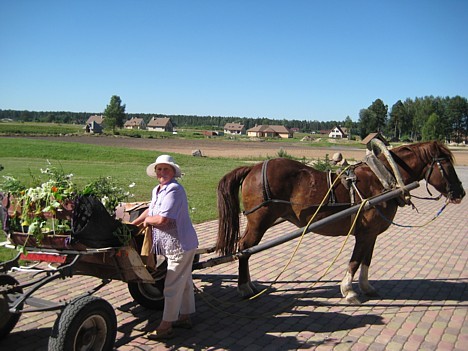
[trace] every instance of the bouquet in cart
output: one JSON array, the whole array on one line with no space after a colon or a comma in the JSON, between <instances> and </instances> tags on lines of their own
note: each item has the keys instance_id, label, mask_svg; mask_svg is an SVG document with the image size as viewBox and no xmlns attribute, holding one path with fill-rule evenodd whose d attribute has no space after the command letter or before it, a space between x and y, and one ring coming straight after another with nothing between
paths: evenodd
<instances>
[{"instance_id":1,"label":"bouquet in cart","mask_svg":"<svg viewBox=\"0 0 468 351\"><path fill-rule=\"evenodd\" d=\"M110 177L101 177L87 184L80 190L73 181L73 174L67 174L61 169L51 167L40 170L42 174L38 177L31 174L33 185L28 187L12 176L3 176L0 185L0 191L4 196L3 205L7 210L7 217L3 227L7 234L22 233L32 237L36 243L42 243L46 237L64 235L69 236L68 243L79 243L92 247L122 246L128 244L134 229L116 219L115 214L118 205L133 195L119 185Z\"/></svg>"}]
</instances>

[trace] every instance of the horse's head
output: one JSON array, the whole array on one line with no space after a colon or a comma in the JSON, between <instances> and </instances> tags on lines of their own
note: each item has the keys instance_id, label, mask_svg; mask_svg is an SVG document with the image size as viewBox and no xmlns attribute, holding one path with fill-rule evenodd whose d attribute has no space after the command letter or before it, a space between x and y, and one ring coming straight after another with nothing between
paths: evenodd
<instances>
[{"instance_id":1,"label":"horse's head","mask_svg":"<svg viewBox=\"0 0 468 351\"><path fill-rule=\"evenodd\" d=\"M457 204L460 203L465 194L462 184L458 177L453 164L453 156L449 149L444 145L438 142L433 144L435 150L431 154L432 159L428 165L425 174L425 181L430 184L443 195L448 198L450 202Z\"/></svg>"}]
</instances>

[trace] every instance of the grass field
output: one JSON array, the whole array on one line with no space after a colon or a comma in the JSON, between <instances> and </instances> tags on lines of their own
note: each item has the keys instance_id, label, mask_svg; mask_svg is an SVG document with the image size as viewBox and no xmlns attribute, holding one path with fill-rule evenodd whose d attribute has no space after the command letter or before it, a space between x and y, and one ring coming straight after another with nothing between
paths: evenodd
<instances>
[{"instance_id":1,"label":"grass field","mask_svg":"<svg viewBox=\"0 0 468 351\"><path fill-rule=\"evenodd\" d=\"M0 162L4 168L0 176L10 175L26 183L33 181L33 177L41 177L40 169L52 166L63 169L66 174L72 173L74 181L77 185L82 186L101 176L110 176L124 188L135 182L135 186L129 190L134 194L134 198L129 198L129 202L150 200L151 191L157 182L146 175L146 166L154 161L157 151L133 150L122 148L88 145L76 143L55 142L18 138L0 138ZM216 218L216 187L221 177L235 167L244 163L243 161L218 158L199 158L185 155L173 154L185 175L179 181L186 189L192 214L193 222L198 223Z\"/></svg>"},{"instance_id":2,"label":"grass field","mask_svg":"<svg viewBox=\"0 0 468 351\"><path fill-rule=\"evenodd\" d=\"M0 173L0 183L3 183L3 176L10 175L29 185L34 179L41 177L40 169L53 166L62 169L67 174L73 173L74 183L81 187L101 176L111 176L122 188L127 188L131 183L135 183L134 187L127 189L135 195L127 201L150 201L152 188L156 185L157 180L149 178L146 174L146 166L153 162L158 151L131 150L122 148L87 145L76 143L53 142L21 138L0 138L0 163L4 168ZM234 160L219 158L203 158L177 154L173 155L185 175L179 180L186 190L193 223L199 223L217 218L217 207L216 188L221 177L235 167L245 163L240 160Z\"/></svg>"}]
</instances>

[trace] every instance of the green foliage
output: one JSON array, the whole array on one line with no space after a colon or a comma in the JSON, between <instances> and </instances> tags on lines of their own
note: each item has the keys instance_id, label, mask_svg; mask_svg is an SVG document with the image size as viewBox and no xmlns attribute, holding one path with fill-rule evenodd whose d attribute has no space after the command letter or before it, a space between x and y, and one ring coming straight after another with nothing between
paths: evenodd
<instances>
[{"instance_id":1,"label":"green foliage","mask_svg":"<svg viewBox=\"0 0 468 351\"><path fill-rule=\"evenodd\" d=\"M75 125L69 125L50 123L24 122L25 123L11 122L7 123L0 123L0 135L38 135L52 136L70 134L83 134L83 126Z\"/></svg>"},{"instance_id":2,"label":"green foliage","mask_svg":"<svg viewBox=\"0 0 468 351\"><path fill-rule=\"evenodd\" d=\"M381 99L377 99L366 109L361 110L359 115L360 117L360 134L363 139L368 133L374 132L383 131L386 125L387 120L388 106L384 104Z\"/></svg>"},{"instance_id":3,"label":"green foliage","mask_svg":"<svg viewBox=\"0 0 468 351\"><path fill-rule=\"evenodd\" d=\"M444 136L443 135L443 129L441 126L440 119L437 114L433 113L428 119L424 125L422 129L422 140L424 141L435 140L443 140Z\"/></svg>"},{"instance_id":4,"label":"green foliage","mask_svg":"<svg viewBox=\"0 0 468 351\"><path fill-rule=\"evenodd\" d=\"M100 199L100 200L110 214L114 215L116 207L122 202L127 201L131 196L130 192L117 183L117 181L110 176L104 177L101 176L87 184L81 192L82 195L93 195ZM136 184L132 183L129 187L133 187Z\"/></svg>"},{"instance_id":5,"label":"green foliage","mask_svg":"<svg viewBox=\"0 0 468 351\"><path fill-rule=\"evenodd\" d=\"M294 157L290 155L282 148L281 147L277 153L277 157L283 158L294 159Z\"/></svg>"},{"instance_id":6,"label":"green foliage","mask_svg":"<svg viewBox=\"0 0 468 351\"><path fill-rule=\"evenodd\" d=\"M49 233L60 233L69 232L71 227L71 216L70 207L77 197L84 195L94 195L100 200L109 213L113 215L118 204L128 199L130 193L121 187L110 177L101 177L89 183L81 190L72 182L73 174L67 174L60 168L54 167L49 163L47 168L40 170L42 175L33 178L31 187L26 186L11 176L3 176L4 181L0 183L0 192L9 193L13 196L10 226L13 231L27 232L40 241Z\"/></svg>"},{"instance_id":7,"label":"green foliage","mask_svg":"<svg viewBox=\"0 0 468 351\"><path fill-rule=\"evenodd\" d=\"M401 100L398 100L392 107L390 114L390 117L387 130L390 136L391 134L395 140L400 140L401 130L402 132L402 127L404 122L407 118L406 110Z\"/></svg>"},{"instance_id":8,"label":"green foliage","mask_svg":"<svg viewBox=\"0 0 468 351\"><path fill-rule=\"evenodd\" d=\"M111 98L110 102L107 106L104 112L105 117L104 122L105 127L110 128L114 132L116 128L122 128L124 124L126 114L125 113L125 103L123 106L121 100L119 96L113 95Z\"/></svg>"},{"instance_id":9,"label":"green foliage","mask_svg":"<svg viewBox=\"0 0 468 351\"><path fill-rule=\"evenodd\" d=\"M328 152L323 159L319 158L318 158L316 162L314 163L313 168L320 171L328 171L332 169L329 157L329 156Z\"/></svg>"}]
</instances>

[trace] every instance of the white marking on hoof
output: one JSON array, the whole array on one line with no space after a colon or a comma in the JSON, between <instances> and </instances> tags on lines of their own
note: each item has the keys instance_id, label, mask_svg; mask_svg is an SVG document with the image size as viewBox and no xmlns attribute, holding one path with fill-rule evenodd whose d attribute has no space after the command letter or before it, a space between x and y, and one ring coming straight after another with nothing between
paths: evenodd
<instances>
[{"instance_id":1,"label":"white marking on hoof","mask_svg":"<svg viewBox=\"0 0 468 351\"><path fill-rule=\"evenodd\" d=\"M367 294L365 295L373 296L377 295L377 292L375 288L369 283L368 276L369 266L363 265L362 264L360 270L359 283L359 287L362 293Z\"/></svg>"},{"instance_id":2,"label":"white marking on hoof","mask_svg":"<svg viewBox=\"0 0 468 351\"><path fill-rule=\"evenodd\" d=\"M361 303L358 297L358 294L354 291L352 287L353 277L349 272L346 272L346 274L340 285L340 290L342 295L346 300L349 304L358 305L362 304Z\"/></svg>"},{"instance_id":3,"label":"white marking on hoof","mask_svg":"<svg viewBox=\"0 0 468 351\"><path fill-rule=\"evenodd\" d=\"M349 272L346 272L346 274L342 281L340 285L340 290L343 297L345 297L347 296L349 292L354 292L352 286L352 284L353 278Z\"/></svg>"},{"instance_id":4,"label":"white marking on hoof","mask_svg":"<svg viewBox=\"0 0 468 351\"><path fill-rule=\"evenodd\" d=\"M346 300L349 304L356 305L360 305L361 303L361 302L358 297L358 295L354 292L350 293L346 296Z\"/></svg>"}]
</instances>

